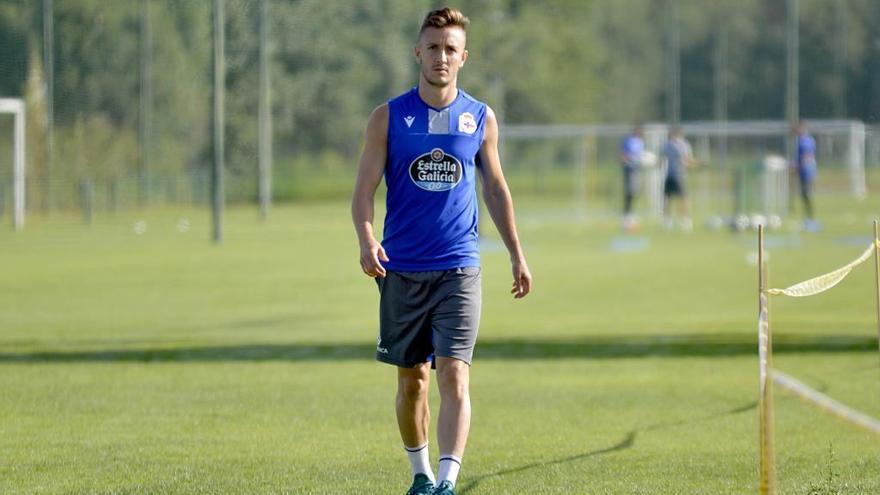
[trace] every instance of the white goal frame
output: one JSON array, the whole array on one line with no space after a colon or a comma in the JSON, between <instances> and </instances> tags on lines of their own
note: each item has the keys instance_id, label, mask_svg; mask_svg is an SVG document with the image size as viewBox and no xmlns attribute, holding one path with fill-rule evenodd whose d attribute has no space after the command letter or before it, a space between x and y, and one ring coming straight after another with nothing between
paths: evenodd
<instances>
[{"instance_id":1,"label":"white goal frame","mask_svg":"<svg viewBox=\"0 0 880 495\"><path fill-rule=\"evenodd\" d=\"M519 125L505 125L501 129L501 140L566 139L581 140L582 165L576 168L572 183L576 184L576 200L585 205L587 168L597 165L589 163L590 153L585 148L598 137L621 139L632 130L633 124L540 125ZM779 120L717 121L689 121L681 123L682 130L701 159L710 159L709 138L727 138L762 137L779 139L780 143L793 135L789 122ZM867 145L867 128L863 122L852 120L819 120L811 119L805 121L810 132L819 139L823 136L845 137L845 143L841 151L849 176L849 188L853 198L864 199L868 194L865 169ZM787 173L778 173L762 183L763 191L762 195L765 213L786 213L788 203L789 177ZM663 210L663 161L656 166L642 169L644 191L649 214L659 218ZM646 149L659 157L670 127L663 122L649 122L642 124ZM787 156L790 162L792 151L790 142L784 146L770 147L769 153ZM776 198L770 193L770 186L776 191ZM771 208L770 202L779 204Z\"/></svg>"},{"instance_id":2,"label":"white goal frame","mask_svg":"<svg viewBox=\"0 0 880 495\"><path fill-rule=\"evenodd\" d=\"M25 103L23 99L15 98L0 98L0 114L7 113L14 115L13 150L13 226L15 230L20 230L24 227L25 215L25 128Z\"/></svg>"}]
</instances>

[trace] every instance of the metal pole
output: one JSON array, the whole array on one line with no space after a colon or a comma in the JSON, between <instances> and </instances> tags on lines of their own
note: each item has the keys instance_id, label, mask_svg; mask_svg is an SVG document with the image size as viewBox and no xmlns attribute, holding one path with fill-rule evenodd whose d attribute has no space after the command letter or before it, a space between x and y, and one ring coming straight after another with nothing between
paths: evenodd
<instances>
[{"instance_id":1,"label":"metal pole","mask_svg":"<svg viewBox=\"0 0 880 495\"><path fill-rule=\"evenodd\" d=\"M680 44L679 21L679 4L678 0L669 0L670 4L670 10L668 16L667 34L668 38L668 70L667 93L667 120L670 125L678 125L681 119L680 86Z\"/></svg>"},{"instance_id":2,"label":"metal pole","mask_svg":"<svg viewBox=\"0 0 880 495\"><path fill-rule=\"evenodd\" d=\"M45 85L46 119L46 126L45 143L46 149L45 176L43 210L47 213L52 209L52 174L54 154L54 29L53 21L54 17L53 0L43 0L43 54Z\"/></svg>"},{"instance_id":3,"label":"metal pole","mask_svg":"<svg viewBox=\"0 0 880 495\"><path fill-rule=\"evenodd\" d=\"M799 104L799 0L787 0L786 5L787 14L786 33L786 119L791 130L787 135L786 144L786 157L791 164L794 160L796 138L793 129L800 117ZM790 194L788 200L788 209L792 210L795 199L794 195Z\"/></svg>"},{"instance_id":4,"label":"metal pole","mask_svg":"<svg viewBox=\"0 0 880 495\"><path fill-rule=\"evenodd\" d=\"M787 35L786 48L787 58L786 111L786 117L789 124L792 125L796 124L799 118L799 0L787 0L787 22L786 29Z\"/></svg>"},{"instance_id":5,"label":"metal pole","mask_svg":"<svg viewBox=\"0 0 880 495\"><path fill-rule=\"evenodd\" d=\"M725 16L721 16L718 20L718 29L715 48L714 73L714 117L720 131L717 139L718 149L718 161L716 167L720 170L725 170L727 166L728 146L727 124L728 120L728 65L729 25ZM711 192L713 185L713 168L710 162L706 168L706 179ZM711 198L707 204L712 210L714 215L721 207L711 208Z\"/></svg>"},{"instance_id":6,"label":"metal pole","mask_svg":"<svg viewBox=\"0 0 880 495\"><path fill-rule=\"evenodd\" d=\"M224 99L225 77L225 55L224 51L225 37L225 29L224 0L214 0L213 7L214 57L213 83L214 87L213 102L213 168L212 179L213 199L212 204L213 240L216 244L222 242L223 234L223 212L225 200L224 191Z\"/></svg>"},{"instance_id":7,"label":"metal pole","mask_svg":"<svg viewBox=\"0 0 880 495\"><path fill-rule=\"evenodd\" d=\"M847 114L847 53L848 49L847 36L847 17L846 4L845 0L835 0L835 26L836 48L834 51L834 65L835 79L833 103L833 113L836 119L845 119Z\"/></svg>"},{"instance_id":8,"label":"metal pole","mask_svg":"<svg viewBox=\"0 0 880 495\"><path fill-rule=\"evenodd\" d=\"M767 281L767 271L765 263L764 242L764 228L761 224L758 231L758 256L759 322L758 326L759 358L759 441L760 461L759 472L760 478L759 489L760 495L775 495L775 474L773 440L773 408L771 370L772 366L772 340L769 321L769 304L766 291Z\"/></svg>"},{"instance_id":9,"label":"metal pole","mask_svg":"<svg viewBox=\"0 0 880 495\"><path fill-rule=\"evenodd\" d=\"M272 187L271 183L272 175L272 133L270 79L268 49L268 6L269 0L260 0L259 25L259 33L260 37L259 50L260 83L259 88L259 154L258 158L259 176L259 190L260 216L263 221L267 220L269 207L271 202Z\"/></svg>"},{"instance_id":10,"label":"metal pole","mask_svg":"<svg viewBox=\"0 0 880 495\"><path fill-rule=\"evenodd\" d=\"M725 19L719 19L715 50L714 79L714 115L716 121L723 122L728 120L728 80L727 75L729 36L729 29L728 24Z\"/></svg>"},{"instance_id":11,"label":"metal pole","mask_svg":"<svg viewBox=\"0 0 880 495\"><path fill-rule=\"evenodd\" d=\"M140 115L139 124L140 158L139 185L139 204L144 207L149 201L149 179L150 159L152 99L152 38L150 16L150 0L141 0L140 78Z\"/></svg>"}]
</instances>

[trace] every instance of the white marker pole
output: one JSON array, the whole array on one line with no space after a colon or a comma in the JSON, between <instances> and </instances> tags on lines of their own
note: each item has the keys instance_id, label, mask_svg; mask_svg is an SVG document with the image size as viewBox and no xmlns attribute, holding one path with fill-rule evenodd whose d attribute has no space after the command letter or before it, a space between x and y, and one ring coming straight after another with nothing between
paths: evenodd
<instances>
[{"instance_id":1,"label":"white marker pole","mask_svg":"<svg viewBox=\"0 0 880 495\"><path fill-rule=\"evenodd\" d=\"M760 461L759 472L760 478L759 491L760 495L775 495L775 476L773 442L773 411L772 384L770 373L772 362L772 344L769 320L769 308L766 290L767 279L767 272L764 262L764 227L760 224L758 232L758 275L759 297L758 332L759 356L759 447Z\"/></svg>"},{"instance_id":2,"label":"white marker pole","mask_svg":"<svg viewBox=\"0 0 880 495\"><path fill-rule=\"evenodd\" d=\"M25 128L25 107L23 99L0 98L0 113L12 113L14 117L13 176L13 226L16 231L20 230L24 227L25 213Z\"/></svg>"}]
</instances>

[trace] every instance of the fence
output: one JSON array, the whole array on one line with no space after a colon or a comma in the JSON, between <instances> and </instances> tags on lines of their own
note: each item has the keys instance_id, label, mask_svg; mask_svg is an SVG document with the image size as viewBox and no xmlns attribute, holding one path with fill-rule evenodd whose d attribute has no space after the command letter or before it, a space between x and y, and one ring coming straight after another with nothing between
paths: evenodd
<instances>
[{"instance_id":1,"label":"fence","mask_svg":"<svg viewBox=\"0 0 880 495\"><path fill-rule=\"evenodd\" d=\"M878 346L880 346L880 235L876 219L874 225L874 237L869 247L856 259L840 268L783 289L766 288L767 270L765 263L764 236L763 225L758 229L758 297L759 411L759 455L760 495L771 495L775 493L775 464L773 427L774 415L772 384L774 383L814 405L851 423L880 435L880 421L853 409L815 390L773 367L773 347L768 296L809 297L831 289L843 280L853 269L874 256L878 331Z\"/></svg>"}]
</instances>

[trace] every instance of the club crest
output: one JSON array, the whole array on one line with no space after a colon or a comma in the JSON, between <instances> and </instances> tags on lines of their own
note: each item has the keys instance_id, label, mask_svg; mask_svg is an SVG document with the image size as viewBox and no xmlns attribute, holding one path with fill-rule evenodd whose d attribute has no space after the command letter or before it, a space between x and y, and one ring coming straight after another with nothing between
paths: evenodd
<instances>
[{"instance_id":1,"label":"club crest","mask_svg":"<svg viewBox=\"0 0 880 495\"><path fill-rule=\"evenodd\" d=\"M458 124L458 131L468 134L473 134L477 129L477 123L475 118L470 112L465 112L459 115Z\"/></svg>"}]
</instances>

